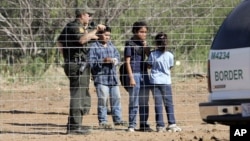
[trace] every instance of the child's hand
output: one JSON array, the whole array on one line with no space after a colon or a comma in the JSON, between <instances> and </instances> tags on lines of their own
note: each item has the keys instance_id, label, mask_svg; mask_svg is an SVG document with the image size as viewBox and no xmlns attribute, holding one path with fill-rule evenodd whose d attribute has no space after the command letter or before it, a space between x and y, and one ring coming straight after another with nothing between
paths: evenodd
<instances>
[{"instance_id":1,"label":"child's hand","mask_svg":"<svg viewBox=\"0 0 250 141\"><path fill-rule=\"evenodd\" d=\"M142 40L143 47L146 47L147 45L147 41L145 39L143 42Z\"/></svg>"}]
</instances>

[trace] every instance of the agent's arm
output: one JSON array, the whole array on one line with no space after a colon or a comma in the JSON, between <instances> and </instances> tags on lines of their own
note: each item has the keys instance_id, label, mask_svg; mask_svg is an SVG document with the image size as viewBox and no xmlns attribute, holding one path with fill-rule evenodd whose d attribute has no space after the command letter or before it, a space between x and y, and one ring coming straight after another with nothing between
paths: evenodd
<instances>
[{"instance_id":1,"label":"agent's arm","mask_svg":"<svg viewBox=\"0 0 250 141\"><path fill-rule=\"evenodd\" d=\"M90 40L94 39L95 40L99 38L96 36L96 34L97 32L105 29L105 25L100 24L98 25L97 25L96 29L95 29L92 31L83 35L80 39L79 42L82 44L88 43Z\"/></svg>"}]
</instances>

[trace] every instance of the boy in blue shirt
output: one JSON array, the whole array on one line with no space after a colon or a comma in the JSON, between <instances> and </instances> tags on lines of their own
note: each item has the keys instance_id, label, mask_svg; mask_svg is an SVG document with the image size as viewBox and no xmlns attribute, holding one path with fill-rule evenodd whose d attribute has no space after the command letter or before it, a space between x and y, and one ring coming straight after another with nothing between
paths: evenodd
<instances>
[{"instance_id":1,"label":"boy in blue shirt","mask_svg":"<svg viewBox=\"0 0 250 141\"><path fill-rule=\"evenodd\" d=\"M110 39L111 29L110 27L106 26L106 28L102 31L97 32L98 40L91 45L88 58L89 58L89 63L91 68L91 72L94 80L94 85L95 85L98 98L98 115L99 125L102 127L106 128L110 128L112 126L107 123L107 104L108 98L109 98L111 109L112 118L115 125L121 125L125 126L128 124L124 121L122 121L121 97L120 94L119 85L119 81L117 73L116 68L120 59L120 55L118 51L115 46L111 43Z\"/></svg>"}]
</instances>

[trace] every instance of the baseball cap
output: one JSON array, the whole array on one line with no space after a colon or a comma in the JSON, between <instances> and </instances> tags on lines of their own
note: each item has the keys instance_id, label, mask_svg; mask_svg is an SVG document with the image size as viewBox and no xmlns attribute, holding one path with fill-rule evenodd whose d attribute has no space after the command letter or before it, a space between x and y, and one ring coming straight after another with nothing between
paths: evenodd
<instances>
[{"instance_id":1,"label":"baseball cap","mask_svg":"<svg viewBox=\"0 0 250 141\"><path fill-rule=\"evenodd\" d=\"M86 14L87 13L91 15L93 15L95 12L95 10L91 9L87 6L83 7L85 8L77 8L75 11L75 15L78 16L82 14Z\"/></svg>"}]
</instances>

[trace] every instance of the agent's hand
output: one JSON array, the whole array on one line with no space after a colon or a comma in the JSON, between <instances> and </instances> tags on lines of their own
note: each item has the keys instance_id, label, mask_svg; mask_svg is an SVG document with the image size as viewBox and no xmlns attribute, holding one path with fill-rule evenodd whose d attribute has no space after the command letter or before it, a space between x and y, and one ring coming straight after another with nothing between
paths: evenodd
<instances>
[{"instance_id":1,"label":"agent's hand","mask_svg":"<svg viewBox=\"0 0 250 141\"><path fill-rule=\"evenodd\" d=\"M91 37L91 40L98 40L100 38L98 36L94 35Z\"/></svg>"},{"instance_id":2,"label":"agent's hand","mask_svg":"<svg viewBox=\"0 0 250 141\"><path fill-rule=\"evenodd\" d=\"M105 25L99 24L98 24L96 28L98 32L99 31L103 31L106 27Z\"/></svg>"}]
</instances>

